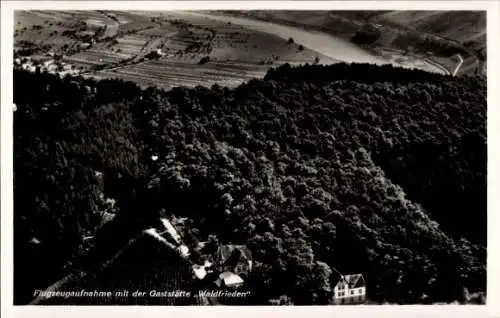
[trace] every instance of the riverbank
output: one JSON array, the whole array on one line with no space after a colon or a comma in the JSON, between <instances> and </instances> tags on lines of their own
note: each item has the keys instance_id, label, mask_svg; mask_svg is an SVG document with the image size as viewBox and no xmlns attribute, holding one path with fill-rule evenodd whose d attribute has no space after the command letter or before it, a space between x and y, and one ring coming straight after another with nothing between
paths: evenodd
<instances>
[{"instance_id":1,"label":"riverbank","mask_svg":"<svg viewBox=\"0 0 500 318\"><path fill-rule=\"evenodd\" d=\"M385 63L389 63L400 67L420 69L431 72L436 72L442 74L451 74L450 68L428 57L413 53L406 53L400 50L391 47L376 45L378 46L368 46L358 47L375 56L384 56ZM269 18L243 11L225 11L223 12L210 12L210 15L221 17L230 18L250 19L272 24L276 23L293 28L301 29L307 32L323 33L342 40L346 42L350 45L355 45L350 41L354 29L361 27L361 24L354 21L349 21L345 19L341 19L343 24L351 22L352 26L351 32L333 32L329 28L319 25L315 25L304 23L300 23L276 17ZM384 52L390 52L392 56L385 56ZM405 63L398 63L397 60L405 60ZM408 62L410 56L413 61ZM343 59L346 62L355 62ZM308 48L315 49L310 47Z\"/></svg>"}]
</instances>

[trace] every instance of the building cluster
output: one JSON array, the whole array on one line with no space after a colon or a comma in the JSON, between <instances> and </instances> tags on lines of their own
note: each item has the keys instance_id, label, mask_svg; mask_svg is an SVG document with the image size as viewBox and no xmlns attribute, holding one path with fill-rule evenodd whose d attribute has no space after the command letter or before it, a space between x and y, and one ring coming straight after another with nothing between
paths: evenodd
<instances>
[{"instance_id":1,"label":"building cluster","mask_svg":"<svg viewBox=\"0 0 500 318\"><path fill-rule=\"evenodd\" d=\"M248 277L252 269L252 255L248 248L244 245L238 245L229 244L225 245L220 245L214 255L206 255L204 265L193 265L194 277L199 280L204 280L210 284L213 283L219 288L226 288L233 289L243 286L245 278Z\"/></svg>"},{"instance_id":2,"label":"building cluster","mask_svg":"<svg viewBox=\"0 0 500 318\"><path fill-rule=\"evenodd\" d=\"M14 58L14 67L29 71L30 72L35 72L38 70L41 72L45 72L63 77L68 75L71 76L76 76L79 74L79 70L72 65L63 61L53 59L49 59L44 61L40 61L34 60L29 57L22 58Z\"/></svg>"},{"instance_id":3,"label":"building cluster","mask_svg":"<svg viewBox=\"0 0 500 318\"><path fill-rule=\"evenodd\" d=\"M218 290L237 290L244 286L246 279L250 276L252 269L252 254L246 245L224 244L214 245L207 242L201 242L191 251L183 242L182 237L176 228L184 223L185 219L176 219L175 217L171 219L161 218L157 227L148 229L144 232L174 251L189 264L193 279L198 282L200 287L207 288L214 287ZM333 285L331 304L340 305L351 304L361 304L365 302L366 294L366 283L362 274L351 274L345 275L335 270L331 277ZM278 299L269 300L271 305L288 305L292 303L288 296L284 295ZM209 302L219 302L209 297ZM199 258L193 257L193 254L197 254Z\"/></svg>"},{"instance_id":4,"label":"building cluster","mask_svg":"<svg viewBox=\"0 0 500 318\"><path fill-rule=\"evenodd\" d=\"M201 282L206 285L213 285L222 289L227 288L231 289L240 287L244 284L244 280L250 273L252 269L252 256L250 250L244 245L232 245L234 244L219 245L215 253L205 254L202 248L202 264L199 264L191 259L191 252L188 247L184 244L175 226L182 221L176 220L169 220L161 217L160 222L161 226L145 230L144 233L154 238L158 241L162 243L171 250L175 251L179 256L191 264L193 278ZM204 246L203 242L200 246Z\"/></svg>"}]
</instances>

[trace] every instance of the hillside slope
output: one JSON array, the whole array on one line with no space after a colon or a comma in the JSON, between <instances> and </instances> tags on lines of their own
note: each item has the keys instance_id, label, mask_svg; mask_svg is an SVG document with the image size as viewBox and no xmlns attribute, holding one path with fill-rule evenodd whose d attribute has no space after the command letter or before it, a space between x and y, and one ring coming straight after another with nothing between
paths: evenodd
<instances>
[{"instance_id":1,"label":"hillside slope","mask_svg":"<svg viewBox=\"0 0 500 318\"><path fill-rule=\"evenodd\" d=\"M389 13L379 15L378 18L384 20L388 20L420 31L438 35L443 37L452 39L464 43L471 41L478 41L483 47L487 44L485 42L486 28L486 12L482 11L393 11Z\"/></svg>"},{"instance_id":2,"label":"hillside slope","mask_svg":"<svg viewBox=\"0 0 500 318\"><path fill-rule=\"evenodd\" d=\"M387 48L416 53L427 58L431 58L452 70L457 64L455 54L459 53L466 60L459 75L483 73L483 64L486 60L486 11L480 11L260 11L255 11L228 11L227 14L242 15L263 20L305 27L326 32L349 39L354 39L356 35L364 35L367 40L359 43L373 49Z\"/></svg>"},{"instance_id":3,"label":"hillside slope","mask_svg":"<svg viewBox=\"0 0 500 318\"><path fill-rule=\"evenodd\" d=\"M444 76L383 66L337 64L330 66L283 67L269 72L264 80L254 80L237 88L177 88L167 92L154 89L141 90L133 84L116 81L86 82L15 71L14 99L17 106L14 125L15 173L15 269L16 303L24 303L34 288L43 288L72 269L98 266L164 210L189 219L188 237L193 244L214 235L223 243L246 244L252 251L255 267L247 282L253 296L248 303L266 304L270 299L287 293L297 304L326 304L331 296L331 275L334 268L346 273L362 272L369 283L368 295L373 301L408 303L466 300L467 292L486 292L485 232L486 152L486 83L482 78ZM102 235L90 250L100 249L89 258L82 258L84 235ZM104 210L117 216L99 231L104 220ZM106 197L116 200L114 207L106 207ZM25 94L25 87L30 87L32 94Z\"/></svg>"}]
</instances>

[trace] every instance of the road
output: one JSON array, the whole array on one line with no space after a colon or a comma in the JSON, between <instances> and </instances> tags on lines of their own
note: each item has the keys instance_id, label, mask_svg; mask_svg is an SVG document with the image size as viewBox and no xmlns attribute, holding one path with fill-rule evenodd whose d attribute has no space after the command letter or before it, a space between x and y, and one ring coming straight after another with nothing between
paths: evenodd
<instances>
[{"instance_id":1,"label":"road","mask_svg":"<svg viewBox=\"0 0 500 318\"><path fill-rule=\"evenodd\" d=\"M453 76L457 76L456 75L460 69L460 68L462 65L464 61L460 54L457 54L457 55L459 62L456 67L454 71L453 72Z\"/></svg>"}]
</instances>

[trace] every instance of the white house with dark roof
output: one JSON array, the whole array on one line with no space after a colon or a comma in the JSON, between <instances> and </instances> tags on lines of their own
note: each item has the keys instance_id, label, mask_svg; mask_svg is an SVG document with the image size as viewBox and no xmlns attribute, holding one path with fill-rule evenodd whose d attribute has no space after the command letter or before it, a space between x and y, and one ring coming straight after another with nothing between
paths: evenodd
<instances>
[{"instance_id":1,"label":"white house with dark roof","mask_svg":"<svg viewBox=\"0 0 500 318\"><path fill-rule=\"evenodd\" d=\"M366 283L364 278L362 274L355 274L345 275L339 274L335 286L333 290L333 300L332 298L334 304L357 304L364 303L366 296Z\"/></svg>"}]
</instances>

